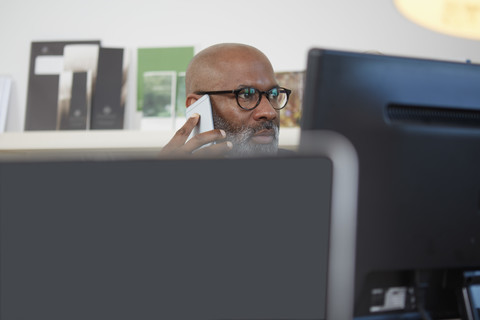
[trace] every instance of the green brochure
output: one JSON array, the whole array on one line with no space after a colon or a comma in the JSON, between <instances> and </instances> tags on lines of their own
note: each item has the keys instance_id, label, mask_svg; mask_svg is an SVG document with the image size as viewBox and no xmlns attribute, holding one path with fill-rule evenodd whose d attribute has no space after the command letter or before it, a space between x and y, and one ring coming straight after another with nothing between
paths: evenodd
<instances>
[{"instance_id":1,"label":"green brochure","mask_svg":"<svg viewBox=\"0 0 480 320\"><path fill-rule=\"evenodd\" d=\"M143 119L163 119L163 123L156 122L155 126L163 126L167 123L175 126L175 118L184 116L185 101L184 76L188 64L194 55L194 47L171 47L167 48L138 48L137 91L137 110L142 112Z\"/></svg>"}]
</instances>

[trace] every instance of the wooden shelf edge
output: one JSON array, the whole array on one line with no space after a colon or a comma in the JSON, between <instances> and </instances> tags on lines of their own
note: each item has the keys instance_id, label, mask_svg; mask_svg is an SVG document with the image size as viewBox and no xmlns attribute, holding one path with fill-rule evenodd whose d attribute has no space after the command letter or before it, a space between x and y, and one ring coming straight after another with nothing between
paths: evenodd
<instances>
[{"instance_id":1,"label":"wooden shelf edge","mask_svg":"<svg viewBox=\"0 0 480 320\"><path fill-rule=\"evenodd\" d=\"M98 130L92 131L38 131L16 132L7 132L0 134L0 151L2 153L15 151L19 152L26 151L40 151L45 152L52 151L72 151L119 150L128 151L161 149L173 136L175 132L171 130L159 131L119 130ZM300 128L280 128L279 145L286 148L295 148L298 144L300 133Z\"/></svg>"}]
</instances>

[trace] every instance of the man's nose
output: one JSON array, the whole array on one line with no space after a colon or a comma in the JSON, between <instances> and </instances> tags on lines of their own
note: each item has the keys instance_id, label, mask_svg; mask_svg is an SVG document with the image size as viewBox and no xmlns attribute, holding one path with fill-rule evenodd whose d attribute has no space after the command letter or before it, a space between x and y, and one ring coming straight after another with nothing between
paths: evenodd
<instances>
[{"instance_id":1,"label":"man's nose","mask_svg":"<svg viewBox=\"0 0 480 320\"><path fill-rule=\"evenodd\" d=\"M270 121L276 119L278 116L278 111L273 108L268 99L264 96L263 95L259 105L253 110L253 115L254 119L258 121L261 120L265 120Z\"/></svg>"}]
</instances>

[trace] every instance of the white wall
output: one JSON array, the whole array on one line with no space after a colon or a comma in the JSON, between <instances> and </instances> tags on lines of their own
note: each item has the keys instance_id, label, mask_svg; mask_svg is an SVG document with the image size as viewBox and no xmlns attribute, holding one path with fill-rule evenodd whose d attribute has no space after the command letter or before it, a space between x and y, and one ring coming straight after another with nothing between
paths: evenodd
<instances>
[{"instance_id":1,"label":"white wall","mask_svg":"<svg viewBox=\"0 0 480 320\"><path fill-rule=\"evenodd\" d=\"M101 39L104 46L119 46L129 48L132 54L131 79L135 80L135 50L139 47L150 47L194 45L198 49L220 42L241 42L256 46L268 55L277 71L304 70L306 65L306 57L309 47L322 47L357 51L376 50L389 54L461 61L468 59L480 63L480 41L455 38L438 34L420 27L408 21L399 14L390 0L221 0L0 0L0 74L8 74L13 77L14 83L7 126L7 131L19 131L23 129L31 41L91 39ZM135 107L135 81L130 81L127 114L129 118ZM129 121L126 127L134 126Z\"/></svg>"}]
</instances>

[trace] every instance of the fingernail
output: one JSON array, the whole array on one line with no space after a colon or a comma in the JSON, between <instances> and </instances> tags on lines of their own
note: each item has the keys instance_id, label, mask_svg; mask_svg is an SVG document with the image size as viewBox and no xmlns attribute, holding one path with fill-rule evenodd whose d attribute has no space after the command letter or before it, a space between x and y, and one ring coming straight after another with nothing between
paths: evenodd
<instances>
[{"instance_id":1,"label":"fingernail","mask_svg":"<svg viewBox=\"0 0 480 320\"><path fill-rule=\"evenodd\" d=\"M226 132L222 129L220 129L220 132L223 138L227 137L226 136Z\"/></svg>"},{"instance_id":2,"label":"fingernail","mask_svg":"<svg viewBox=\"0 0 480 320\"><path fill-rule=\"evenodd\" d=\"M233 146L232 142L228 141L227 140L227 144L226 142L228 148L231 149L233 148Z\"/></svg>"},{"instance_id":3,"label":"fingernail","mask_svg":"<svg viewBox=\"0 0 480 320\"><path fill-rule=\"evenodd\" d=\"M197 118L201 115L197 114L199 113L195 113L191 115L191 118Z\"/></svg>"}]
</instances>

